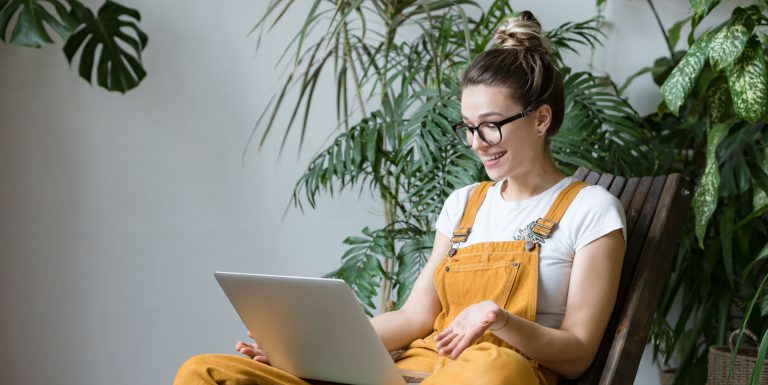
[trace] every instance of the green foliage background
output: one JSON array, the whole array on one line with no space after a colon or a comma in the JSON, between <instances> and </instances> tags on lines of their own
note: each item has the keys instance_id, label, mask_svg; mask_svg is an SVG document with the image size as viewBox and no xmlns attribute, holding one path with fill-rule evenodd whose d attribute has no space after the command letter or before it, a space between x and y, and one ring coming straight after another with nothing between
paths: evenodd
<instances>
[{"instance_id":1,"label":"green foliage background","mask_svg":"<svg viewBox=\"0 0 768 385\"><path fill-rule=\"evenodd\" d=\"M697 183L693 203L694 214L683 237L672 275L656 316L652 339L656 351L665 362L678 361L676 384L702 384L706 382L707 346L726 345L731 330L740 330L736 346L741 344L743 330L747 328L762 335L758 362L762 362L768 349L768 305L766 289L768 238L766 223L768 208L768 151L767 147L768 77L765 52L766 38L764 28L768 23L765 13L768 8L763 0L752 5L735 7L730 17L712 28L700 31L696 28L720 2L691 0L693 15L673 25L666 35L671 57L657 59L652 67L640 70L653 73L664 101L656 113L644 118L653 133L654 147L665 150L666 155L659 159L661 173L681 172ZM689 23L688 50L675 50L681 26ZM666 319L676 299L682 302L682 310L674 325L667 324ZM762 367L758 365L750 383L757 384Z\"/></svg>"},{"instance_id":2,"label":"green foliage background","mask_svg":"<svg viewBox=\"0 0 768 385\"><path fill-rule=\"evenodd\" d=\"M608 78L585 72L573 72L562 59L563 52L595 49L603 37L600 18L568 23L546 32L556 50L553 55L566 80L567 108L565 123L551 145L558 166L569 173L579 166L629 176L681 172L697 184L693 207L654 325L651 337L658 359L678 365L676 384L703 384L706 380L706 347L725 343L729 330L748 328L761 334L760 363L768 350L768 310L767 283L768 234L765 223L768 210L768 150L766 146L766 112L768 105L766 58L766 1L760 0L749 6L737 6L730 17L713 28L699 31L698 26L720 2L716 0L690 0L692 14L667 29L660 23L670 55L655 60L618 87ZM315 204L317 196L354 188L368 188L380 195L387 224L381 228L364 227L359 235L347 237L341 267L328 275L347 280L369 312L378 307L372 300L381 292L383 309L400 307L431 249L434 221L450 191L486 177L470 152L451 137L449 124L459 120L459 77L470 59L490 46L494 29L515 12L507 1L494 1L484 8L472 1L342 1L316 0L282 59L293 67L282 89L262 114L260 144L271 133L277 111L289 109L292 123L283 131L283 145L298 126L299 141L303 140L316 83L323 73L331 72L337 83L337 117L344 126L330 145L314 158L294 189L293 202L299 207ZM664 100L655 113L641 118L621 95L632 80L650 72ZM257 26L262 32L279 21L294 2L274 0ZM676 299L682 303L681 313L673 325L666 320ZM689 26L688 49L676 49L685 26ZM288 89L299 89L299 97L291 104L287 102ZM752 383L756 384L761 369L758 365ZM649 10L657 12L651 0Z\"/></svg>"},{"instance_id":3,"label":"green foliage background","mask_svg":"<svg viewBox=\"0 0 768 385\"><path fill-rule=\"evenodd\" d=\"M308 204L313 207L317 195L355 187L368 188L378 192L384 207L386 226L376 229L365 227L360 235L347 237L341 268L328 275L348 281L369 312L377 308L372 299L382 292L384 308L399 307L407 297L411 286L430 253L434 234L433 224L448 194L458 188L485 178L484 172L468 148L460 146L450 131L450 124L459 120L459 78L470 59L490 46L495 28L514 12L507 1L495 1L485 10L473 2L421 1L386 2L382 1L316 1L284 57L297 68L287 78L282 92L266 110L264 117L269 116L261 140L270 133L276 112L284 106L286 90L298 86L299 96L292 109L292 123L305 114L298 137L303 138L306 127L306 116L318 78L325 71L333 72L337 80L338 118L349 123L351 91L364 118L349 125L335 137L334 142L317 155L297 183L293 198L296 205ZM599 18L582 22L568 23L546 33L556 48L555 60L563 73L568 97L565 123L551 145L558 166L570 173L580 165L627 175L652 173L654 156L649 135L635 111L617 95L610 79L585 72L573 72L562 60L562 52L592 47L600 43ZM291 2L274 1L259 26L278 21ZM311 44L308 39L321 27L329 31ZM283 143L291 131L290 127L283 133ZM374 110L364 111L368 104L376 106ZM384 26L375 30L368 25Z\"/></svg>"}]
</instances>

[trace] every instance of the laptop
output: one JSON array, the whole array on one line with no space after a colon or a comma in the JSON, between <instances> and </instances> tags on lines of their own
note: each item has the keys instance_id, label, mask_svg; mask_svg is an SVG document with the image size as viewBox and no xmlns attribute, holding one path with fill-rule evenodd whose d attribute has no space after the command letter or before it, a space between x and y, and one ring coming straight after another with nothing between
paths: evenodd
<instances>
[{"instance_id":1,"label":"laptop","mask_svg":"<svg viewBox=\"0 0 768 385\"><path fill-rule=\"evenodd\" d=\"M222 272L216 272L215 277L247 328L251 332L270 361L271 365L301 378L359 385L402 385L406 384L401 374L361 308L348 285L343 280Z\"/></svg>"}]
</instances>

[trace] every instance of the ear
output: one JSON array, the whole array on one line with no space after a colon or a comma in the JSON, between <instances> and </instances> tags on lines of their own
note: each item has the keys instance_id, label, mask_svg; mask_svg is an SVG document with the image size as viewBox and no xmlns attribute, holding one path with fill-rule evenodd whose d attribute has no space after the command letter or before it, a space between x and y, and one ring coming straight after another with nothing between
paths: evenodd
<instances>
[{"instance_id":1,"label":"ear","mask_svg":"<svg viewBox=\"0 0 768 385\"><path fill-rule=\"evenodd\" d=\"M542 136L546 135L552 119L552 111L549 105L543 104L534 111L533 114L535 121L537 135Z\"/></svg>"}]
</instances>

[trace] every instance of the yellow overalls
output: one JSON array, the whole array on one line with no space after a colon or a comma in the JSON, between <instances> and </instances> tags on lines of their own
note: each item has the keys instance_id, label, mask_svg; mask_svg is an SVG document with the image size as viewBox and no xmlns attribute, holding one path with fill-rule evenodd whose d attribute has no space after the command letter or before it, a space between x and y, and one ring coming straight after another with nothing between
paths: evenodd
<instances>
[{"instance_id":1,"label":"yellow overalls","mask_svg":"<svg viewBox=\"0 0 768 385\"><path fill-rule=\"evenodd\" d=\"M447 257L442 260L433 273L433 279L442 309L435 322L434 332L425 338L414 341L398 360L397 367L404 370L427 372L433 373L421 384L481 384L556 385L558 378L556 374L523 355L510 345L489 332L468 348L455 360L437 354L434 337L448 326L457 315L467 306L486 300L491 300L512 314L530 320L535 320L537 305L538 273L540 243L530 240L476 243L465 247L456 247L469 237L476 214L493 182L485 182L478 185L472 192L464 210L461 221L454 231L451 241L454 245ZM549 237L576 195L587 184L575 181L560 192L544 217L537 220L531 229L533 239Z\"/></svg>"},{"instance_id":2,"label":"yellow overalls","mask_svg":"<svg viewBox=\"0 0 768 385\"><path fill-rule=\"evenodd\" d=\"M535 321L537 303L539 243L529 240L479 243L459 248L469 235L477 212L493 182L482 182L472 191L459 224L452 237L454 247L435 269L433 276L442 311L436 319L433 333L410 344L409 348L397 359L396 366L402 370L431 373L421 384L427 385L440 384L475 384L556 385L558 378L555 373L539 365L493 334L487 333L454 360L437 354L434 337L447 326L466 306L486 300L492 300L512 314ZM207 354L192 357L181 366L174 382L175 385L231 384L277 384L310 385L310 383L273 367L242 357L231 355ZM531 229L533 237L548 238L576 195L586 184L582 182L574 182L562 190L544 217L539 219Z\"/></svg>"}]
</instances>

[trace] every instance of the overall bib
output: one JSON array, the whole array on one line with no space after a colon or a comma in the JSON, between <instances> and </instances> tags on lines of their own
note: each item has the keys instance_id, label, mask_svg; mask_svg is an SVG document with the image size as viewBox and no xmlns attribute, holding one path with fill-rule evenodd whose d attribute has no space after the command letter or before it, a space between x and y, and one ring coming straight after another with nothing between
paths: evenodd
<instances>
[{"instance_id":1,"label":"overall bib","mask_svg":"<svg viewBox=\"0 0 768 385\"><path fill-rule=\"evenodd\" d=\"M458 248L469 236L476 215L492 182L483 182L473 190L465 207L460 223L454 231L451 241L454 245L447 255L434 270L433 279L442 309L435 322L433 333L425 338L414 341L398 360L397 365L400 370L431 373L421 384L478 384L555 385L559 379L555 373L532 360L488 331L455 360L437 354L434 337L447 327L462 310L470 305L487 300L491 300L512 314L533 321L536 316L540 245L538 241L550 237L566 210L577 194L586 184L582 182L573 182L560 192L544 217L537 220L529 229L529 240L478 243Z\"/></svg>"},{"instance_id":2,"label":"overall bib","mask_svg":"<svg viewBox=\"0 0 768 385\"><path fill-rule=\"evenodd\" d=\"M434 270L433 278L442 309L434 324L434 332L426 337L412 342L406 351L397 359L396 367L407 372L419 372L429 376L421 383L426 385L443 384L457 385L474 384L556 385L558 378L555 373L543 367L491 333L487 333L454 360L437 354L434 337L448 325L467 306L490 299L510 313L529 320L535 320L537 299L539 255L540 244L535 240L548 238L556 228L557 224L576 195L586 184L582 182L574 182L562 190L544 217L539 219L531 227L532 240L488 242L458 248L469 236L476 214L493 182L482 182L472 191L459 224L452 237L453 248ZM240 356L221 354L205 354L192 357L181 366L174 381L175 385L266 384L312 385L311 383L276 368Z\"/></svg>"}]
</instances>

